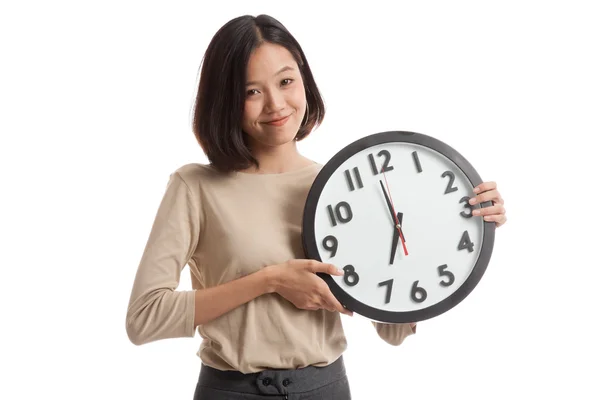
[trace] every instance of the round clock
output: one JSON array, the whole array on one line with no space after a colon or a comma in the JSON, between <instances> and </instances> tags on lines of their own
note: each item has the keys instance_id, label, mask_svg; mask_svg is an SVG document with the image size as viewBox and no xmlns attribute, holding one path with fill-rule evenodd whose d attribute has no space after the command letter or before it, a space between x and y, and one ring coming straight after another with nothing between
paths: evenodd
<instances>
[{"instance_id":1,"label":"round clock","mask_svg":"<svg viewBox=\"0 0 600 400\"><path fill-rule=\"evenodd\" d=\"M495 225L471 214L475 208L489 206L491 202L473 206L467 202L474 194L472 189L483 181L471 164L453 148L433 137L413 132L391 131L371 135L358 140L342 149L324 165L314 181L308 195L303 216L302 236L305 253L308 258L336 265L344 271L343 277L319 273L339 301L348 309L377 322L394 323L417 322L437 316L451 309L468 296L481 279L490 260L494 241Z\"/></svg>"}]
</instances>

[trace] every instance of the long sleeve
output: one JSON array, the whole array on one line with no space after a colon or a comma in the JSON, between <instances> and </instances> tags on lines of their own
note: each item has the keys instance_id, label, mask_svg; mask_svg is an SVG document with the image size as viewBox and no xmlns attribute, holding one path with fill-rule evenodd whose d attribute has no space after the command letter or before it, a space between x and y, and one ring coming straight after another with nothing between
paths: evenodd
<instances>
[{"instance_id":1,"label":"long sleeve","mask_svg":"<svg viewBox=\"0 0 600 400\"><path fill-rule=\"evenodd\" d=\"M178 172L174 172L170 175L165 193L159 207L135 277L126 317L126 331L131 342L138 345L162 339L180 337L194 337L194 325L195 291L177 291L181 272L192 256L198 242L200 227L200 219L199 202Z\"/></svg>"},{"instance_id":2,"label":"long sleeve","mask_svg":"<svg viewBox=\"0 0 600 400\"><path fill-rule=\"evenodd\" d=\"M416 333L416 324L413 328L409 323L391 324L383 323L371 321L376 330L378 334L383 340L389 344L394 346L398 346L409 336Z\"/></svg>"}]
</instances>

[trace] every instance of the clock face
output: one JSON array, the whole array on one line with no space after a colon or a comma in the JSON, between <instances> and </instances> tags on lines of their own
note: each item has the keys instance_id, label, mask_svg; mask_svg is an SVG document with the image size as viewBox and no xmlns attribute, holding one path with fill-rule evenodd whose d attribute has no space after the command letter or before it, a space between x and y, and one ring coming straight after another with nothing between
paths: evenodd
<instances>
[{"instance_id":1,"label":"clock face","mask_svg":"<svg viewBox=\"0 0 600 400\"><path fill-rule=\"evenodd\" d=\"M384 132L361 139L342 150L325 165L317 177L309 194L305 210L303 232L304 245L308 256L344 269L345 276L320 275L326 280L334 294L347 308L376 321L387 322L413 322L433 317L447 311L465 298L479 281L489 261L493 244L494 224L472 215L472 210L481 206L470 206L468 200L475 195L472 189L482 181L471 165L452 148L429 136L406 132Z\"/></svg>"}]
</instances>

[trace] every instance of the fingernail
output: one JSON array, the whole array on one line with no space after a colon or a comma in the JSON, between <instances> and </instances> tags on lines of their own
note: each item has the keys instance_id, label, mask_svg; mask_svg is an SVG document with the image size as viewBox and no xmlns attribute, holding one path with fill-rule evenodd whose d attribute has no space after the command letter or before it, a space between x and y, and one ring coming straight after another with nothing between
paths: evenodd
<instances>
[{"instance_id":1,"label":"fingernail","mask_svg":"<svg viewBox=\"0 0 600 400\"><path fill-rule=\"evenodd\" d=\"M475 215L480 215L480 210L473 210L472 214Z\"/></svg>"},{"instance_id":2,"label":"fingernail","mask_svg":"<svg viewBox=\"0 0 600 400\"><path fill-rule=\"evenodd\" d=\"M479 187L475 187L473 190L474 193L477 193L481 190L480 189Z\"/></svg>"},{"instance_id":3,"label":"fingernail","mask_svg":"<svg viewBox=\"0 0 600 400\"><path fill-rule=\"evenodd\" d=\"M476 203L476 198L472 198L469 200L469 204L473 204L472 205Z\"/></svg>"},{"instance_id":4,"label":"fingernail","mask_svg":"<svg viewBox=\"0 0 600 400\"><path fill-rule=\"evenodd\" d=\"M344 275L344 271L341 269L337 268L337 270L336 270L339 275Z\"/></svg>"}]
</instances>

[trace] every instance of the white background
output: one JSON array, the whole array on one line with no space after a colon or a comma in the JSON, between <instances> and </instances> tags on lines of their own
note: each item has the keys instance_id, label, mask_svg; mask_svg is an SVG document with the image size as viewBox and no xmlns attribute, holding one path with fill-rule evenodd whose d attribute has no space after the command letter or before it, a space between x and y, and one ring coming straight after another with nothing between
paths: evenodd
<instances>
[{"instance_id":1,"label":"white background","mask_svg":"<svg viewBox=\"0 0 600 400\"><path fill-rule=\"evenodd\" d=\"M214 32L227 21L239 15L267 13L282 21L303 46L328 108L324 124L299 148L307 156L322 163L351 141L382 130L411 130L435 136L459 150L486 180L497 180L508 211L509 222L497 231L496 244L488 271L473 293L451 312L419 324L418 333L396 348L385 344L365 318L342 316L350 347L344 355L354 399L484 399L564 397L600 399L600 389L593 381L599 375L599 330L598 191L597 135L600 131L600 30L598 6L591 1L439 1L358 3L257 1L230 2L172 1L34 2L3 2L0 17L0 156L1 370L0 398L121 399L191 399L199 370L199 338L167 340L136 347L126 339L125 314L134 275L170 172L188 162L207 162L191 133L190 116L201 58ZM185 269L180 289L190 289L189 272Z\"/></svg>"}]
</instances>

